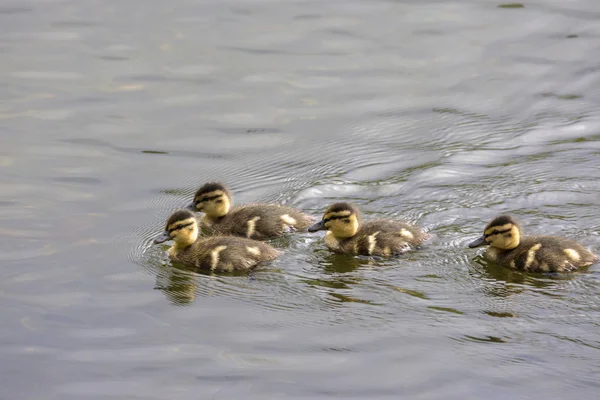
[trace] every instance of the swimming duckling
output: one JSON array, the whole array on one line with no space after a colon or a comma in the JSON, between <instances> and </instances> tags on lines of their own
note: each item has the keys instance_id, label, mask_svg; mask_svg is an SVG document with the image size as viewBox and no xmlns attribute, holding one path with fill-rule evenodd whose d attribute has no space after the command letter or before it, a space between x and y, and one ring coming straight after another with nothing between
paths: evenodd
<instances>
[{"instance_id":1,"label":"swimming duckling","mask_svg":"<svg viewBox=\"0 0 600 400\"><path fill-rule=\"evenodd\" d=\"M245 238L230 236L217 236L205 238L198 238L199 229L197 220L194 214L188 210L178 210L170 216L166 223L165 232L155 239L153 243L162 243L168 240L173 240L174 244L168 251L169 256L173 261L178 262L187 266L216 271L250 270L260 262L271 260L277 257L281 253L266 243Z\"/></svg>"},{"instance_id":2,"label":"swimming duckling","mask_svg":"<svg viewBox=\"0 0 600 400\"><path fill-rule=\"evenodd\" d=\"M305 230L310 224L314 222L314 218L292 207L274 204L253 204L231 207L232 196L225 186L219 183L213 182L204 185L195 192L193 203L187 207L193 211L204 212L201 222L202 226L207 228L211 234L232 235L261 240L282 236L286 233L298 230Z\"/></svg>"},{"instance_id":3,"label":"swimming duckling","mask_svg":"<svg viewBox=\"0 0 600 400\"><path fill-rule=\"evenodd\" d=\"M321 221L309 227L308 232L315 232L321 230L327 230L324 240L328 248L334 252L361 255L386 256L401 254L417 246L431 236L424 232L418 227L404 222L380 219L361 223L358 208L348 203L336 203L327 208Z\"/></svg>"},{"instance_id":4,"label":"swimming duckling","mask_svg":"<svg viewBox=\"0 0 600 400\"><path fill-rule=\"evenodd\" d=\"M589 266L600 261L599 257L588 250L582 245L570 239L552 236L522 236L522 230L517 221L508 215L500 215L487 224L484 230L484 235L469 244L470 249L484 245L490 245L482 255L487 260L512 269L534 272L566 272Z\"/></svg>"}]
</instances>

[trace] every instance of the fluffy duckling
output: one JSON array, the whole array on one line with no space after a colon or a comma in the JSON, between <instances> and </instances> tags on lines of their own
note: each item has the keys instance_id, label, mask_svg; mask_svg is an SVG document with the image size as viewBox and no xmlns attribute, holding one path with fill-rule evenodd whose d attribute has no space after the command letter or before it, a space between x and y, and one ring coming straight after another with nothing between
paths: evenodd
<instances>
[{"instance_id":1,"label":"fluffy duckling","mask_svg":"<svg viewBox=\"0 0 600 400\"><path fill-rule=\"evenodd\" d=\"M248 270L256 266L259 262L271 260L278 256L279 252L268 244L250 239L231 236L218 236L198 239L199 229L197 220L194 214L188 210L178 210L170 216L166 223L165 232L155 239L153 243L162 243L169 240L173 240L174 244L168 251L169 256L173 261L178 262L187 266L216 271Z\"/></svg>"},{"instance_id":2,"label":"fluffy duckling","mask_svg":"<svg viewBox=\"0 0 600 400\"><path fill-rule=\"evenodd\" d=\"M322 220L308 228L309 233L321 230L327 230L324 240L328 248L334 252L359 255L388 256L403 253L419 245L430 236L418 227L404 222L380 219L361 223L358 208L348 203L337 203L330 206L325 212Z\"/></svg>"},{"instance_id":3,"label":"fluffy duckling","mask_svg":"<svg viewBox=\"0 0 600 400\"><path fill-rule=\"evenodd\" d=\"M487 260L512 269L534 272L566 272L589 266L600 261L600 257L592 253L582 245L570 239L552 236L523 236L521 228L515 219L507 215L500 215L487 224L484 230L484 235L469 244L470 249L484 245L490 245L482 255Z\"/></svg>"},{"instance_id":4,"label":"fluffy duckling","mask_svg":"<svg viewBox=\"0 0 600 400\"><path fill-rule=\"evenodd\" d=\"M314 222L314 218L294 208L275 204L254 204L232 207L232 196L225 186L219 183L213 182L204 185L197 190L194 196L193 203L187 207L193 211L203 212L204 215L201 220L202 227L206 227L212 234L240 236L260 240L282 236L286 233L298 230L305 230L310 224Z\"/></svg>"}]
</instances>

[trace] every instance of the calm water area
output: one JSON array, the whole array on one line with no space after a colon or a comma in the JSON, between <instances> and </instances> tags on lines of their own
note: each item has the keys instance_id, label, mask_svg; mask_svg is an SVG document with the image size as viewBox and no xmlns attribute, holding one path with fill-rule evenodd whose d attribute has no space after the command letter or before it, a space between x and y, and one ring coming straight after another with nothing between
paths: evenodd
<instances>
[{"instance_id":1,"label":"calm water area","mask_svg":"<svg viewBox=\"0 0 600 400\"><path fill-rule=\"evenodd\" d=\"M597 399L600 392L600 264L580 273L561 275L523 274L484 263L479 250L466 247L495 215L508 212L518 217L528 233L565 235L600 253L600 1L531 0L521 6L499 7L501 0L278 0L2 0L0 10L0 399L52 400L97 399ZM216 179L228 184L237 202L281 202L320 216L328 204L344 200L358 204L366 218L399 218L422 225L434 237L419 250L386 260L334 255L324 246L322 234L297 233L271 242L285 253L250 274L224 275L197 273L170 265L163 248L150 243L172 211L189 203L197 186Z\"/></svg>"}]
</instances>

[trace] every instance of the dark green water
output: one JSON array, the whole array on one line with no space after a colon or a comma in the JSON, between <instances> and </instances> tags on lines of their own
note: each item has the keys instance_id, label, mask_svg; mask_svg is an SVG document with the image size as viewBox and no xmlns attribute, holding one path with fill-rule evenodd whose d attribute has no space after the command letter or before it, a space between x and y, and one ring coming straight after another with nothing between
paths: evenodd
<instances>
[{"instance_id":1,"label":"dark green water","mask_svg":"<svg viewBox=\"0 0 600 400\"><path fill-rule=\"evenodd\" d=\"M22 0L0 4L0 238L0 399L365 399L562 398L595 399L600 388L600 265L584 273L557 277L516 273L485 265L467 245L494 215L508 211L519 217L529 232L571 236L600 253L600 24L600 4L596 0L527 2L523 8L501 8L498 1L178 1ZM161 249L149 245L172 210L187 203L198 184L217 179L229 184L238 203L255 201L284 202L318 215L333 201L355 201L368 217L399 217L422 225L435 236L422 250L394 260L378 261L330 255L320 235L298 234L275 242L286 254L250 276L210 276L178 270L166 264Z\"/></svg>"}]
</instances>

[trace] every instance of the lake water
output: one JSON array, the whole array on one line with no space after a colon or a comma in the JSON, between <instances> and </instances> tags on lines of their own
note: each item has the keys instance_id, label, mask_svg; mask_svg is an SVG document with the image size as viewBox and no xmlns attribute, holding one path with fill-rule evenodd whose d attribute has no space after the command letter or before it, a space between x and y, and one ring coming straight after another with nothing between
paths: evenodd
<instances>
[{"instance_id":1,"label":"lake water","mask_svg":"<svg viewBox=\"0 0 600 400\"><path fill-rule=\"evenodd\" d=\"M526 275L487 265L467 245L494 215L508 211L521 219L528 232L567 235L600 253L600 23L599 1L536 0L508 9L491 0L405 1L380 0L310 1L236 0L191 1L7 0L0 5L0 301L0 399L386 399L503 399L596 398L600 387L600 265L583 273L560 276ZM152 241L171 211L186 204L199 184L218 179L230 185L238 204L255 201L283 202L319 216L328 204L345 199L358 204L367 217L395 217L418 223L435 236L421 250L387 261L331 255L319 234L302 233L274 241L285 255L247 276L205 275L173 268Z\"/></svg>"}]
</instances>

